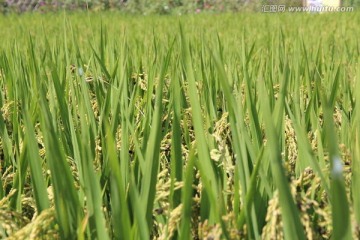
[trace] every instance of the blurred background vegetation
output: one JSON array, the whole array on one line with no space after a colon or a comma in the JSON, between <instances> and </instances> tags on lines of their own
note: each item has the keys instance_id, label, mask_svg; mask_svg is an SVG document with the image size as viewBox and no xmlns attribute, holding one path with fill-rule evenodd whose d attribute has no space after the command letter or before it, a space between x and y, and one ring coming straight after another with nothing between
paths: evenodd
<instances>
[{"instance_id":1,"label":"blurred background vegetation","mask_svg":"<svg viewBox=\"0 0 360 240\"><path fill-rule=\"evenodd\" d=\"M254 11L259 11L264 4L280 4L290 6L301 6L303 0L92 0L94 1L88 0L0 0L0 9L2 13L8 13L13 12L20 13L36 11L37 12L47 12L63 10L63 9L77 11L85 10L98 11L107 10L116 11L120 11L128 13L147 14L185 14L190 13L213 12L219 13L220 12ZM356 7L360 6L360 0L342 0L342 6L352 6Z\"/></svg>"}]
</instances>

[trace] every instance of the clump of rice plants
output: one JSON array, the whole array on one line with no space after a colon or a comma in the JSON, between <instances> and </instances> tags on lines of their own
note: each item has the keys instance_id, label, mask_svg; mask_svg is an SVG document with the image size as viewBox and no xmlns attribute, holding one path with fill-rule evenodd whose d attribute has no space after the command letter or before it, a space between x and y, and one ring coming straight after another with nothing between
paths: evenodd
<instances>
[{"instance_id":1,"label":"clump of rice plants","mask_svg":"<svg viewBox=\"0 0 360 240\"><path fill-rule=\"evenodd\" d=\"M0 238L17 239L306 239L359 239L360 207L359 182L360 166L359 123L360 80L358 29L353 19L359 18L357 13L324 15L292 14L261 14L182 16L151 16L139 17L84 13L62 14L48 15L0 16L0 31L2 42L0 49Z\"/></svg>"}]
</instances>

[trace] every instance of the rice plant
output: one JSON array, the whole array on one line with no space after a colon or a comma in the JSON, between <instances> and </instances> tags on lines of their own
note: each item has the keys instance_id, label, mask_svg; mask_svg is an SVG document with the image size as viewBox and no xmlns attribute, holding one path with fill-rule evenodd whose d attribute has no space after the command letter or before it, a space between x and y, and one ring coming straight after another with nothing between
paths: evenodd
<instances>
[{"instance_id":1,"label":"rice plant","mask_svg":"<svg viewBox=\"0 0 360 240\"><path fill-rule=\"evenodd\" d=\"M190 16L120 16L115 13L61 13L0 16L0 107L0 239L9 239L331 239L358 239L360 235L359 157L360 111L360 83L358 13L313 15L284 13L271 15L254 13Z\"/></svg>"}]
</instances>

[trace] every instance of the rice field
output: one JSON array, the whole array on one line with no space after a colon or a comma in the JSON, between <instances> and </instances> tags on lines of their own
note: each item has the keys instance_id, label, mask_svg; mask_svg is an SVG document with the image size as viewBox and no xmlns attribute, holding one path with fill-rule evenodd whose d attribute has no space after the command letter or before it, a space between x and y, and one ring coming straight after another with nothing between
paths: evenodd
<instances>
[{"instance_id":1,"label":"rice field","mask_svg":"<svg viewBox=\"0 0 360 240\"><path fill-rule=\"evenodd\" d=\"M263 14L259 13L207 14L180 16L129 16L109 13L95 13L28 14L0 16L0 239L264 239L360 239L360 130L360 44L359 13L303 14Z\"/></svg>"}]
</instances>

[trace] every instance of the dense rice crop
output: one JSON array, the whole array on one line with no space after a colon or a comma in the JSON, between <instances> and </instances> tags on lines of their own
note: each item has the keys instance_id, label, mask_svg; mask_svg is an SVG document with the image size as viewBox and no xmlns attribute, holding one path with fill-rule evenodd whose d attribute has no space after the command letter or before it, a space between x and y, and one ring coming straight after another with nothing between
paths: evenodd
<instances>
[{"instance_id":1,"label":"dense rice crop","mask_svg":"<svg viewBox=\"0 0 360 240\"><path fill-rule=\"evenodd\" d=\"M270 239L359 239L360 207L360 175L360 86L358 13L313 15L303 14L268 14L206 15L179 17L138 17L77 13L77 14L5 16L0 17L0 177L0 238L17 239Z\"/></svg>"}]
</instances>

